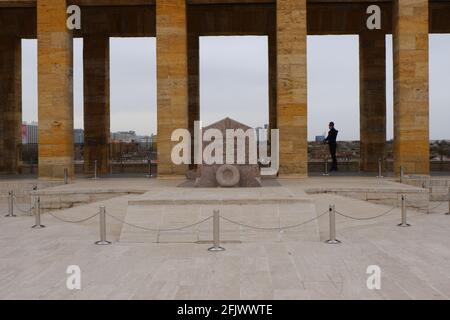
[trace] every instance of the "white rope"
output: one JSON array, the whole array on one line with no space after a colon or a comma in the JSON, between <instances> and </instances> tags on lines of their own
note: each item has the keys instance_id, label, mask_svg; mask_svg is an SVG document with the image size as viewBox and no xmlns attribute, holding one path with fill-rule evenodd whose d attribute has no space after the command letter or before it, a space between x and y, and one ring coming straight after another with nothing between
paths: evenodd
<instances>
[{"instance_id":1,"label":"white rope","mask_svg":"<svg viewBox=\"0 0 450 320\"><path fill-rule=\"evenodd\" d=\"M371 217L361 217L361 218L348 215L342 213L336 210L335 212L339 215L353 220L371 220L379 218L386 215L390 213L395 209L397 209L397 207L394 207L388 210L389 211L384 212L381 214Z\"/></svg>"},{"instance_id":2,"label":"white rope","mask_svg":"<svg viewBox=\"0 0 450 320\"><path fill-rule=\"evenodd\" d=\"M209 217L195 223L181 227L176 228L158 229L144 227L129 223L125 222L125 221L114 216L110 214L106 213L108 217L109 216L117 221L134 228L140 229L153 232L162 232L177 231L187 229L196 226L205 222L211 219L214 216L209 216Z\"/></svg>"},{"instance_id":3,"label":"white rope","mask_svg":"<svg viewBox=\"0 0 450 320\"><path fill-rule=\"evenodd\" d=\"M313 218L294 225L287 226L281 227L263 227L253 226L238 222L227 218L222 216L220 216L222 219L233 224L234 224L248 228L253 229L268 231L278 231L296 228L311 222L318 219L327 213L328 213L328 210L326 211L320 215Z\"/></svg>"},{"instance_id":4,"label":"white rope","mask_svg":"<svg viewBox=\"0 0 450 320\"><path fill-rule=\"evenodd\" d=\"M92 219L100 214L100 212L98 212L95 214L86 218L79 220L68 220L61 218L50 212L49 213L50 215L56 219L63 222L70 223L81 223L89 220Z\"/></svg>"}]
</instances>

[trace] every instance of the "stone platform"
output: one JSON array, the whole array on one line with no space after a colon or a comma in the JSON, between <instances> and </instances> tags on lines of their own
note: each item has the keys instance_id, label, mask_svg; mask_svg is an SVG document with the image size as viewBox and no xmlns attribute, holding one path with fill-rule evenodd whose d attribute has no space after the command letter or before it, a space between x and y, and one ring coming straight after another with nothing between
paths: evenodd
<instances>
[{"instance_id":1,"label":"stone platform","mask_svg":"<svg viewBox=\"0 0 450 320\"><path fill-rule=\"evenodd\" d=\"M424 209L428 208L428 191L422 188L401 184L391 180L368 178L347 178L326 177L301 180L279 179L277 186L258 188L182 188L175 186L167 186L135 197L128 202L128 208L120 238L120 242L187 242L196 243L212 241L212 219L189 229L169 231L150 231L145 229L165 229L176 228L194 224L211 216L215 210L219 210L222 216L242 224L238 225L222 220L221 235L225 242L243 242L267 239L274 241L282 241L287 237L298 240L314 241L319 238L317 224L315 220L303 226L282 232L270 232L261 237L259 228L275 228L297 224L320 216L325 210L317 210L314 200L322 194L330 194L396 207L401 206L401 195L407 195L407 207ZM242 225L249 225L256 228L247 227ZM129 225L141 226L137 228Z\"/></svg>"},{"instance_id":2,"label":"stone platform","mask_svg":"<svg viewBox=\"0 0 450 320\"><path fill-rule=\"evenodd\" d=\"M0 299L450 299L450 292L448 235L450 231L450 217L443 214L447 209L447 202L443 202L429 214L408 208L408 220L413 227L399 228L400 209L395 209L388 215L372 220L350 220L340 216L336 217L337 238L342 241L342 245L329 245L323 242L328 238L328 217L325 215L302 227L283 232L258 230L222 223L222 237L226 251L218 253L208 252L211 222L199 225L193 237L192 231L155 234L144 230L129 230L128 243L125 239L127 227L120 220L131 220L134 214L136 223L172 227L180 226L188 213L194 213L193 221L210 215L215 205L151 205L131 204L145 199L148 195L172 191L187 192L177 186L179 182L144 179L103 179L98 181L78 180L75 184L56 186L44 190L48 193L111 190L139 190L143 195L130 194L61 210L55 210L51 213L68 220L79 220L96 213L100 205L105 206L108 214L118 219L107 217L107 239L113 243L109 246L95 246L94 242L98 240L99 217L77 224L61 222L46 212L41 218L46 229L36 230L30 228L34 221L34 217L24 216L13 218L0 217ZM353 177L321 177L299 180L280 180L281 187L272 189L270 196L303 199L296 203L282 204L222 205L220 209L223 215L241 222L263 227L289 224L315 216L327 210L329 204L334 204L339 211L355 217L370 218L388 210L392 207L331 193L307 194L308 189L324 187L337 190L367 188L373 191L405 187L393 181ZM67 267L74 264L79 265L82 271L82 290L69 291L66 287ZM381 290L368 290L366 286L367 276L366 270L369 265L379 265L383 275ZM5 213L7 209L6 201L0 201L0 212ZM242 190L235 190L237 196ZM149 207L156 211L149 213Z\"/></svg>"},{"instance_id":3,"label":"stone platform","mask_svg":"<svg viewBox=\"0 0 450 320\"><path fill-rule=\"evenodd\" d=\"M292 225L315 218L316 212L313 202L309 197L293 195L287 187L223 189L182 189L175 187L147 193L128 202L129 206L125 220L127 224L136 225L151 229L168 229L186 226L203 220L211 216L215 210L219 210L220 215L244 225L236 224L221 220L221 237L226 242L256 241L269 238L275 242L286 237L299 240L318 240L317 221L313 221L308 225L296 228L296 233L284 234L273 232L269 235L262 236L257 232L259 228L277 228ZM124 224L120 238L120 242L212 242L212 218L199 225L183 230L155 232L137 228ZM242 225L256 226L255 230Z\"/></svg>"},{"instance_id":4,"label":"stone platform","mask_svg":"<svg viewBox=\"0 0 450 320\"><path fill-rule=\"evenodd\" d=\"M450 176L441 176L437 177L429 176L411 176L405 178L403 182L407 184L427 189L429 190L430 201L445 201L449 200L450 188Z\"/></svg>"}]
</instances>

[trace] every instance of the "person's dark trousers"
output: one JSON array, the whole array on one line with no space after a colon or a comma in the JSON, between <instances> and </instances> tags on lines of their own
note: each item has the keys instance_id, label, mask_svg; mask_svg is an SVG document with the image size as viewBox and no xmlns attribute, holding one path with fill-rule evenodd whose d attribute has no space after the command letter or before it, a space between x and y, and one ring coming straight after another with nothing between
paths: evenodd
<instances>
[{"instance_id":1,"label":"person's dark trousers","mask_svg":"<svg viewBox=\"0 0 450 320\"><path fill-rule=\"evenodd\" d=\"M330 144L329 142L330 153L332 160L332 165L331 170L337 170L337 159L336 154L337 144L332 142Z\"/></svg>"}]
</instances>

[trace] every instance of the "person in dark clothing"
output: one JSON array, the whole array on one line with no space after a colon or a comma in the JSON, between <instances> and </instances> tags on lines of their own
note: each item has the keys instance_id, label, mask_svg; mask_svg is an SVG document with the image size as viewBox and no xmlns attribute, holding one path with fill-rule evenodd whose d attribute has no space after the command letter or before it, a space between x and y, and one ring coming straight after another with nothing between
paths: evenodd
<instances>
[{"instance_id":1,"label":"person in dark clothing","mask_svg":"<svg viewBox=\"0 0 450 320\"><path fill-rule=\"evenodd\" d=\"M338 170L337 165L337 159L336 154L337 144L336 140L337 140L338 131L334 127L334 122L330 122L329 125L329 129L328 136L324 139L325 144L327 142L329 146L331 158L332 158L332 166L330 170L331 171L336 171Z\"/></svg>"}]
</instances>

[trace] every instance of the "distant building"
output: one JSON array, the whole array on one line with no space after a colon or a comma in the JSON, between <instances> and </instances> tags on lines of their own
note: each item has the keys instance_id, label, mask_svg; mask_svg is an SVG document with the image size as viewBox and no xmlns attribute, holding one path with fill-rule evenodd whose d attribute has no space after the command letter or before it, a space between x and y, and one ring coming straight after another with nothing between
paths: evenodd
<instances>
[{"instance_id":1,"label":"distant building","mask_svg":"<svg viewBox=\"0 0 450 320\"><path fill-rule=\"evenodd\" d=\"M136 132L135 131L131 131L123 132L125 131L122 131L118 132L113 132L111 135L111 140L114 142L124 142L129 143L136 142L137 140Z\"/></svg>"},{"instance_id":2,"label":"distant building","mask_svg":"<svg viewBox=\"0 0 450 320\"><path fill-rule=\"evenodd\" d=\"M38 126L37 122L33 122L29 123L23 122L22 125L22 144L37 144L38 142Z\"/></svg>"},{"instance_id":3,"label":"distant building","mask_svg":"<svg viewBox=\"0 0 450 320\"><path fill-rule=\"evenodd\" d=\"M323 135L319 135L315 137L315 141L318 142L323 142L325 140L325 136Z\"/></svg>"},{"instance_id":4,"label":"distant building","mask_svg":"<svg viewBox=\"0 0 450 320\"><path fill-rule=\"evenodd\" d=\"M156 136L152 134L151 136L145 135L136 135L136 131L129 131L125 132L115 132L111 133L111 138L112 142L117 142L128 143L151 144L155 141L156 137Z\"/></svg>"},{"instance_id":5,"label":"distant building","mask_svg":"<svg viewBox=\"0 0 450 320\"><path fill-rule=\"evenodd\" d=\"M74 129L74 143L77 144L83 144L84 142L84 130L82 129Z\"/></svg>"},{"instance_id":6,"label":"distant building","mask_svg":"<svg viewBox=\"0 0 450 320\"><path fill-rule=\"evenodd\" d=\"M148 135L142 136L137 136L137 142L140 143L144 144L149 145L153 144L154 141L156 136L152 134L151 136L146 136Z\"/></svg>"},{"instance_id":7,"label":"distant building","mask_svg":"<svg viewBox=\"0 0 450 320\"><path fill-rule=\"evenodd\" d=\"M38 123L36 122L26 123L28 122L23 122L22 125L22 144L37 144L38 142ZM84 130L82 129L74 129L74 143L77 144L83 144L84 142Z\"/></svg>"}]
</instances>

